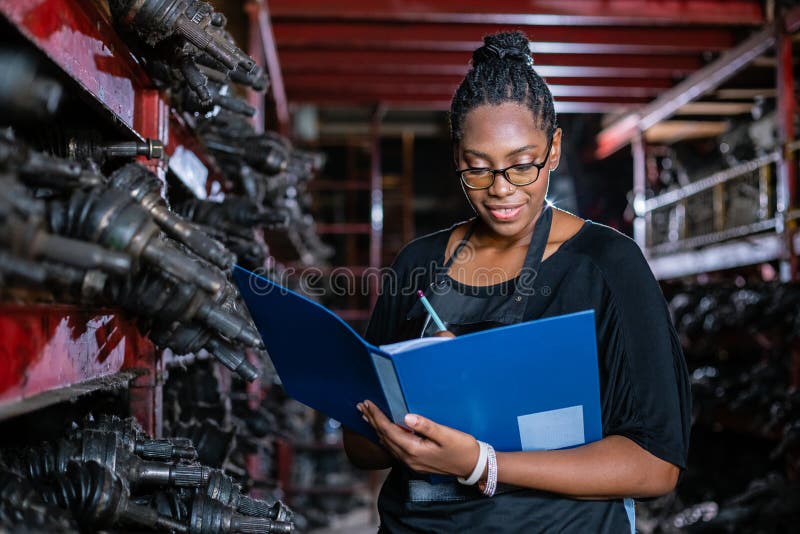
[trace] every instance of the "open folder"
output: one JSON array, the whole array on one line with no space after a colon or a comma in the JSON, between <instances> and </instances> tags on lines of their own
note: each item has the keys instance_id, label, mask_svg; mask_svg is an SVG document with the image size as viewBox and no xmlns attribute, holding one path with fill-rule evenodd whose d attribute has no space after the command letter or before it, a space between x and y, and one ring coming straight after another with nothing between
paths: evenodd
<instances>
[{"instance_id":1,"label":"open folder","mask_svg":"<svg viewBox=\"0 0 800 534\"><path fill-rule=\"evenodd\" d=\"M591 310L491 329L454 338L421 338L383 346L371 346L337 315L311 300L236 265L233 275L286 392L297 400L337 420L349 428L377 442L375 432L363 420L355 405L365 399L373 402L396 423L401 424L406 413L416 413L444 425L464 431L502 451L539 450L573 447L602 438L599 383L594 314Z\"/></svg>"}]
</instances>

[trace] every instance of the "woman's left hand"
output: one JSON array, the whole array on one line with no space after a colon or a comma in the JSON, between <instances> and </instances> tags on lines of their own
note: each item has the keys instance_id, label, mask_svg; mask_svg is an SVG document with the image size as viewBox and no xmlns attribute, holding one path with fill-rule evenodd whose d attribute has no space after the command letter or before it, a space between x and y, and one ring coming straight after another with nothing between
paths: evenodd
<instances>
[{"instance_id":1,"label":"woman's left hand","mask_svg":"<svg viewBox=\"0 0 800 534\"><path fill-rule=\"evenodd\" d=\"M452 475L467 478L472 472L479 456L479 447L476 439L470 435L452 428L441 425L421 416L413 414L406 415L405 422L413 433L395 424L385 416L376 405L368 400L358 404L358 408L376 432L382 444L396 457L416 472Z\"/></svg>"}]
</instances>

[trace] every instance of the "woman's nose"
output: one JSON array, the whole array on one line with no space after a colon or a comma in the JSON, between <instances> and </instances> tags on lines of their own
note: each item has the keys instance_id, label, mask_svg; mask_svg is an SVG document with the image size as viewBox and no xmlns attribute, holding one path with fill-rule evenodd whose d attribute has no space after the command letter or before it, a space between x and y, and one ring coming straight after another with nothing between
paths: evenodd
<instances>
[{"instance_id":1,"label":"woman's nose","mask_svg":"<svg viewBox=\"0 0 800 534\"><path fill-rule=\"evenodd\" d=\"M488 191L495 196L507 196L514 193L516 188L508 181L503 173L495 173L494 182L490 187Z\"/></svg>"}]
</instances>

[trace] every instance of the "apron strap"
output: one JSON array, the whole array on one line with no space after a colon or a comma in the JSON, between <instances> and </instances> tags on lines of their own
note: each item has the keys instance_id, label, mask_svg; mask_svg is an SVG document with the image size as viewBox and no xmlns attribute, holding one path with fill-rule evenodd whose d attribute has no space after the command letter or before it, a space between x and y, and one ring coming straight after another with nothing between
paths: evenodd
<instances>
[{"instance_id":1,"label":"apron strap","mask_svg":"<svg viewBox=\"0 0 800 534\"><path fill-rule=\"evenodd\" d=\"M545 201L539 219L536 224L530 244L524 261L522 274L526 276L531 276L535 279L540 268L548 241L552 224L553 210L549 204ZM519 297L522 289L518 286L515 291Z\"/></svg>"},{"instance_id":2,"label":"apron strap","mask_svg":"<svg viewBox=\"0 0 800 534\"><path fill-rule=\"evenodd\" d=\"M447 273L450 266L461 250L467 243L473 232L476 226L478 220L476 217L469 226L465 234L462 238L458 245L453 253L445 263L442 269L442 273Z\"/></svg>"}]
</instances>

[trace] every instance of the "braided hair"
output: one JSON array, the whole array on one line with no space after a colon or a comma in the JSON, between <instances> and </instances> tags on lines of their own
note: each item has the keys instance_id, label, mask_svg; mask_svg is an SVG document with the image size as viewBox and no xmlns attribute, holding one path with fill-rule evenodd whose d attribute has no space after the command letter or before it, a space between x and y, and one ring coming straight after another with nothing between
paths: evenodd
<instances>
[{"instance_id":1,"label":"braided hair","mask_svg":"<svg viewBox=\"0 0 800 534\"><path fill-rule=\"evenodd\" d=\"M474 51L472 58L472 67L456 91L451 103L450 116L450 133L454 142L460 141L463 135L463 122L468 112L483 104L497 105L507 102L514 102L526 106L532 113L538 127L543 130L550 141L557 127L552 94L545 82L535 71L529 49L529 41L521 31L498 33L484 37L484 45Z\"/></svg>"}]
</instances>

